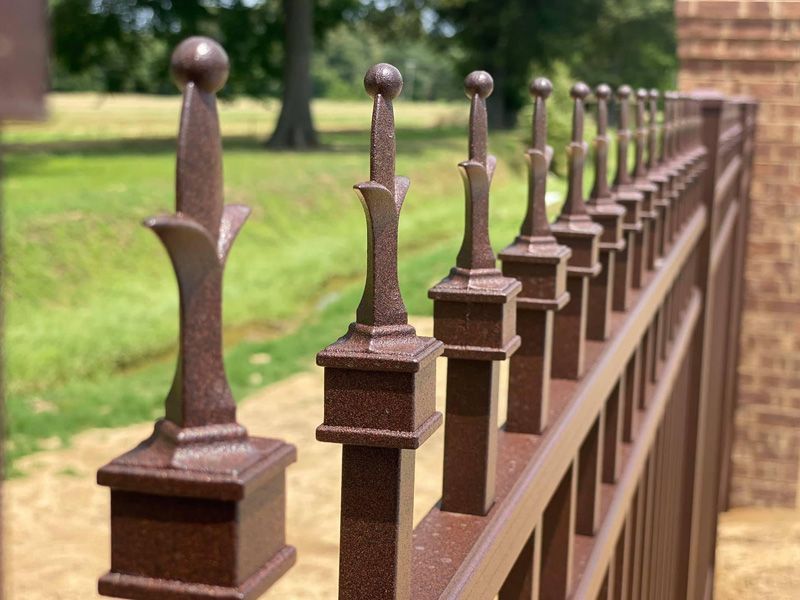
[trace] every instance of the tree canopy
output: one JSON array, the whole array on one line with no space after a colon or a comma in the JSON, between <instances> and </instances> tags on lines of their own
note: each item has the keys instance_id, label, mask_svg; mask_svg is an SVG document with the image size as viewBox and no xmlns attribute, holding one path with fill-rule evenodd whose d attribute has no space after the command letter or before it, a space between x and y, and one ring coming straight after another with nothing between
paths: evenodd
<instances>
[{"instance_id":1,"label":"tree canopy","mask_svg":"<svg viewBox=\"0 0 800 600\"><path fill-rule=\"evenodd\" d=\"M476 68L488 70L495 77L495 92L490 99L493 126L510 127L516 122L518 111L528 103L527 84L532 76L565 67L571 76L590 82L667 87L673 84L676 67L673 8L670 0L491 0L313 0L312 24L314 47L311 69L314 96L363 97L360 81L370 62L393 61L406 76L405 99L439 99L460 96L462 75ZM196 34L213 36L223 44L231 59L231 75L223 94L228 96L279 97L285 87L283 76L287 64L284 3L278 0L200 0L194 3L174 0L51 0L55 88L121 92L174 93L167 66L171 49L184 36Z\"/></svg>"}]
</instances>

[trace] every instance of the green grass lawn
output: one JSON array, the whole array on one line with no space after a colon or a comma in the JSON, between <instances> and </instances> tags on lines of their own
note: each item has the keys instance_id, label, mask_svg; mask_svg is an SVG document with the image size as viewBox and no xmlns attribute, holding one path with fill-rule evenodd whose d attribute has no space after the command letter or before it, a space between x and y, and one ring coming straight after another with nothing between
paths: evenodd
<instances>
[{"instance_id":1,"label":"green grass lawn","mask_svg":"<svg viewBox=\"0 0 800 600\"><path fill-rule=\"evenodd\" d=\"M69 442L70 436L86 428L117 426L158 416L172 376L177 326L177 289L167 256L157 239L139 224L145 217L174 210L174 145L180 98L77 96L52 97L52 120L42 125L10 126L2 138L10 147L5 157L6 329L7 408L8 423L7 454L10 460L35 450ZM274 123L276 106L239 102L222 106L226 201L246 203L254 209L228 261L225 288L226 366L234 392L238 398L312 364L315 352L345 332L360 297L365 261L365 219L351 185L367 179L370 103L317 102L314 109L325 147L320 152L267 152L261 145ZM409 312L428 315L432 308L425 292L453 266L463 230L463 191L456 164L465 158L467 102L448 105L397 103L398 173L411 177L412 185L400 219L400 280ZM512 241L524 212L526 181L522 152L527 126L515 132L492 135L491 146L499 158L491 205L492 237L496 251ZM563 181L552 176L549 187L563 192Z\"/></svg>"}]
</instances>

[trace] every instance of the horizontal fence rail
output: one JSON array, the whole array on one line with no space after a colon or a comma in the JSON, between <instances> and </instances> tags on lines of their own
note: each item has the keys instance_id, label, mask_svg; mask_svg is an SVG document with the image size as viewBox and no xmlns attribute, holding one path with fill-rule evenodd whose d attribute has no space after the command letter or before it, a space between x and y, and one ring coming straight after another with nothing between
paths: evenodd
<instances>
[{"instance_id":1,"label":"horizontal fence rail","mask_svg":"<svg viewBox=\"0 0 800 600\"><path fill-rule=\"evenodd\" d=\"M490 74L478 70L467 76L464 87L469 100L468 157L458 165L464 185L465 227L463 241L450 273L428 291L434 307L434 337L420 337L409 323L397 278L398 223L410 180L395 173L394 102L404 86L398 69L381 62L368 70L363 85L373 101L369 180L353 186L367 217L367 274L363 295L347 333L316 355L324 371L324 418L316 439L343 445L339 593L342 600L525 599L699 599L712 597L716 515L726 503L747 218L756 104L711 93L684 94L579 83L571 87L572 129L567 149L567 196L556 220L549 222L544 198L554 150L547 145L547 102L554 89L545 77L532 81L533 119L526 157L529 183L519 235L496 256L489 239L489 196L497 159L489 153L486 100L494 88ZM176 49L172 70L185 95L178 148L177 213L146 221L166 245L181 286L180 361L163 418L148 441L99 470L98 481L112 489L112 567L100 582L100 593L131 598L255 598L292 565L295 551L284 543L284 470L295 458L294 448L279 441L250 438L237 422L221 362L220 289L225 257L248 212L244 206L222 206L221 151L214 95L228 76L225 52L210 40L191 38ZM413 528L415 451L444 423L443 499ZM439 356L447 360L445 419L436 409L436 369ZM609 178L610 112L615 110L616 168ZM501 363L508 360L508 396L501 398L499 377ZM594 176L590 194L584 199L584 173L591 158ZM591 154L585 131L587 111L595 115ZM507 422L498 425L498 406L507 400Z\"/></svg>"}]
</instances>

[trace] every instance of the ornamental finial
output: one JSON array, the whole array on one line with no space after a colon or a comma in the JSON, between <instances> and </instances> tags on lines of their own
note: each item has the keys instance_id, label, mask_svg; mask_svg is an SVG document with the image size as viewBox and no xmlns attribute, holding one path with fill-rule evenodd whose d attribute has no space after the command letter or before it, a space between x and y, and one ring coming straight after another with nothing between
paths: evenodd
<instances>
[{"instance_id":1,"label":"ornamental finial","mask_svg":"<svg viewBox=\"0 0 800 600\"><path fill-rule=\"evenodd\" d=\"M368 69L364 79L365 90L373 99L370 151L370 181L354 186L362 203L367 221L367 272L364 292L357 311L357 324L369 327L407 325L407 314L400 292L397 271L397 249L399 213L410 183L407 178L395 177L395 162L396 154L394 118L392 102L401 92L403 84L402 77L398 69L388 63L379 63Z\"/></svg>"},{"instance_id":2,"label":"ornamental finial","mask_svg":"<svg viewBox=\"0 0 800 600\"><path fill-rule=\"evenodd\" d=\"M534 238L546 243L554 243L547 217L545 200L546 192L547 173L552 155L552 148L547 146L547 116L546 101L552 91L552 83L546 78L541 77L534 79L530 86L530 94L534 101L531 144L527 153L527 158L529 163L528 196L527 211L522 224L520 235L526 238Z\"/></svg>"},{"instance_id":3,"label":"ornamental finial","mask_svg":"<svg viewBox=\"0 0 800 600\"><path fill-rule=\"evenodd\" d=\"M608 152L609 140L607 135L608 117L608 100L611 95L611 88L606 84L599 84L595 91L595 97L597 104L597 134L594 141L595 149L594 157L595 171L594 185L590 194L590 201L594 202L606 200L611 201L611 196L608 183Z\"/></svg>"}]
</instances>

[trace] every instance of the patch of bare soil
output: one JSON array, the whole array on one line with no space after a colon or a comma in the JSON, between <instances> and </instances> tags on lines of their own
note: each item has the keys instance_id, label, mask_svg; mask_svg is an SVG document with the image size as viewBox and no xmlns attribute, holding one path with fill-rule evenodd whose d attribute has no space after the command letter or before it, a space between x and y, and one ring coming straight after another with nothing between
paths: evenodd
<instances>
[{"instance_id":1,"label":"patch of bare soil","mask_svg":"<svg viewBox=\"0 0 800 600\"><path fill-rule=\"evenodd\" d=\"M741 508L732 510L721 515L718 530L718 541L716 563L715 599L720 600L794 600L800 598L800 511L787 509Z\"/></svg>"},{"instance_id":2,"label":"patch of bare soil","mask_svg":"<svg viewBox=\"0 0 800 600\"><path fill-rule=\"evenodd\" d=\"M95 484L96 469L149 435L151 423L117 429L88 431L76 437L68 449L43 452L24 458L19 465L28 476L6 482L4 489L4 520L7 598L11 600L83 600L96 598L96 580L109 567L109 491ZM341 448L337 445L316 442L315 427L322 422L322 373L320 369L294 376L270 387L240 404L239 419L253 435L280 437L298 446L298 462L288 468L288 542L298 547L298 562L266 595L264 599L335 599L337 587ZM773 511L735 511L724 515L720 524L717 587L717 598L742 600L796 598L800 583L800 513ZM419 521L440 496L443 432L441 428L417 453L414 518ZM438 364L439 410L443 409L445 361ZM414 320L420 334L431 335L430 320Z\"/></svg>"},{"instance_id":3,"label":"patch of bare soil","mask_svg":"<svg viewBox=\"0 0 800 600\"><path fill-rule=\"evenodd\" d=\"M122 428L87 431L75 437L69 448L39 453L20 460L19 468L30 475L5 482L4 491L3 531L5 535L6 589L8 600L84 600L97 597L96 580L110 565L109 491L95 484L95 471L112 458L129 449L151 433L151 423ZM329 599L337 596L341 446L315 441L315 429L323 417L323 380L321 368L288 378L241 402L237 416L252 435L282 438L298 447L298 461L287 469L287 540L298 548L298 563L262 598L269 599ZM418 521L439 498L443 447L442 427L417 452L414 515ZM433 333L430 319L413 322L422 336ZM444 361L440 365L438 398L444 399Z\"/></svg>"}]
</instances>

